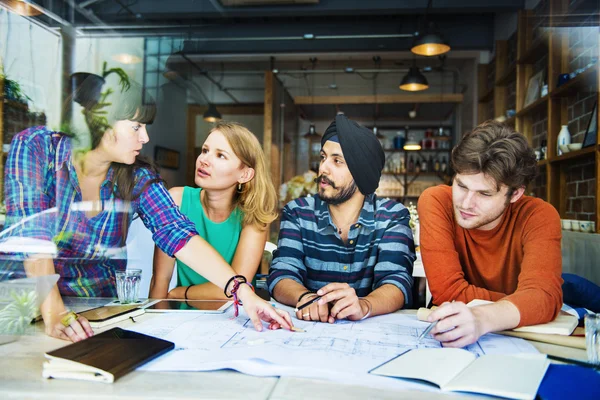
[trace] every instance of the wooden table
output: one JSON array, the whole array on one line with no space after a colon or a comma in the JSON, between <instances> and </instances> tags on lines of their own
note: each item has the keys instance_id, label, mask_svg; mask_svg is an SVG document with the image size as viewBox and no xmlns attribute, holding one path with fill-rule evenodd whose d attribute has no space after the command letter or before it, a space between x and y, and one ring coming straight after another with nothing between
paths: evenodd
<instances>
[{"instance_id":1,"label":"wooden table","mask_svg":"<svg viewBox=\"0 0 600 400\"><path fill-rule=\"evenodd\" d=\"M51 398L90 400L103 398L122 399L195 399L199 398L256 399L285 399L308 398L329 400L333 398L363 399L367 398L396 399L402 396L417 399L431 399L449 396L453 399L468 398L472 397L437 392L382 390L348 384L342 384L319 380L287 377L256 377L230 371L198 372L160 372L134 371L123 377L113 384L62 380L47 380L42 377L42 365L44 361L44 353L66 345L65 341L46 336L43 331L43 324L38 323L33 334L21 337L18 341L0 346L0 399ZM541 352L566 357L586 360L585 351L560 346L531 342ZM132 321L125 321L118 326L126 328L132 325ZM415 314L416 310L404 310L399 313ZM139 319L152 318L151 314L145 314ZM101 304L106 304L108 299L101 299ZM114 325L103 328L109 330Z\"/></svg>"}]
</instances>

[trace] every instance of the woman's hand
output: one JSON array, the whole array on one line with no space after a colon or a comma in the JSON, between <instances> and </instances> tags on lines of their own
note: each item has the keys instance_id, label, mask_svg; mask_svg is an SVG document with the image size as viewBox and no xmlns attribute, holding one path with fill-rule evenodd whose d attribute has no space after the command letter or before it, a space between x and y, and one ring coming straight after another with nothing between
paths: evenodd
<instances>
[{"instance_id":1,"label":"woman's hand","mask_svg":"<svg viewBox=\"0 0 600 400\"><path fill-rule=\"evenodd\" d=\"M45 331L47 335L64 340L69 340L73 342L78 342L94 335L94 333L88 321L85 317L79 316L77 318L72 320L68 326L65 326L61 321L61 319L45 321Z\"/></svg>"},{"instance_id":2,"label":"woman's hand","mask_svg":"<svg viewBox=\"0 0 600 400\"><path fill-rule=\"evenodd\" d=\"M238 290L238 296L242 303L247 314L257 331L262 331L263 327L261 320L270 324L268 329L275 329L284 328L290 330L292 329L293 325L290 315L286 311L274 308L273 306L256 295L249 285L245 284L241 284Z\"/></svg>"}]
</instances>

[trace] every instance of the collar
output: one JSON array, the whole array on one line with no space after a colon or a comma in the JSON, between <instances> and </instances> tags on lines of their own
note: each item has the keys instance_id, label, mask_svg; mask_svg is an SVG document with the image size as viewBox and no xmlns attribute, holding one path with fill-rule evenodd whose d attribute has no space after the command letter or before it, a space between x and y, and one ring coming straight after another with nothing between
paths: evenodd
<instances>
[{"instance_id":1,"label":"collar","mask_svg":"<svg viewBox=\"0 0 600 400\"><path fill-rule=\"evenodd\" d=\"M375 194L368 194L365 198L357 223L364 227L372 230L375 229ZM334 225L328 208L328 204L321 199L318 195L315 195L315 214L317 218L317 227L319 231L326 230L329 226L333 227Z\"/></svg>"},{"instance_id":2,"label":"collar","mask_svg":"<svg viewBox=\"0 0 600 400\"><path fill-rule=\"evenodd\" d=\"M71 138L61 133L56 133L53 135L60 135L56 148L55 163L55 171L58 171L66 167L70 175L76 176L76 172L72 160L73 153L72 148ZM101 187L105 186L113 182L115 172L112 166L110 166L105 178L102 183Z\"/></svg>"}]
</instances>

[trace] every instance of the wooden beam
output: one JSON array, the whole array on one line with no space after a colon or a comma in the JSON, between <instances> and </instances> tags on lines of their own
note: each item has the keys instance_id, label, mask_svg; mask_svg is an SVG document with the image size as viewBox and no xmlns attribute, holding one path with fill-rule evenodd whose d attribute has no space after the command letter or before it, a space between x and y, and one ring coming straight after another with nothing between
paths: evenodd
<instances>
[{"instance_id":1,"label":"wooden beam","mask_svg":"<svg viewBox=\"0 0 600 400\"><path fill-rule=\"evenodd\" d=\"M412 104L417 103L462 103L463 99L463 94L433 94L409 94L387 95L376 95L334 96L296 96L293 102L297 105L309 105L316 104L320 105L327 104L390 104L408 103Z\"/></svg>"},{"instance_id":2,"label":"wooden beam","mask_svg":"<svg viewBox=\"0 0 600 400\"><path fill-rule=\"evenodd\" d=\"M263 148L267 165L267 170L271 172L272 162L271 164L273 125L273 101L274 79L274 74L270 71L266 71L265 76L264 109L263 107L264 117Z\"/></svg>"},{"instance_id":3,"label":"wooden beam","mask_svg":"<svg viewBox=\"0 0 600 400\"><path fill-rule=\"evenodd\" d=\"M195 175L195 168L196 124L196 115L199 114L192 109L193 106L189 106L187 112L187 138L186 143L187 147L186 156L186 185L188 186L195 187L194 179Z\"/></svg>"},{"instance_id":4,"label":"wooden beam","mask_svg":"<svg viewBox=\"0 0 600 400\"><path fill-rule=\"evenodd\" d=\"M250 103L246 104L224 104L222 105L216 104L218 111L223 115L262 115L264 112L264 104L260 103ZM203 114L209 107L206 105L191 104L188 109L192 110L196 114Z\"/></svg>"}]
</instances>

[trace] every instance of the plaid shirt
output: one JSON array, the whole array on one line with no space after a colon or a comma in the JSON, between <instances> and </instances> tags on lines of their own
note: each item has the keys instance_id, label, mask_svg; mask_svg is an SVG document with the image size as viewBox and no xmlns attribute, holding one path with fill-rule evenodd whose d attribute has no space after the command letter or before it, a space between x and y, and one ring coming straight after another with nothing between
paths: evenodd
<instances>
[{"instance_id":1,"label":"plaid shirt","mask_svg":"<svg viewBox=\"0 0 600 400\"><path fill-rule=\"evenodd\" d=\"M91 209L91 203L82 201L82 193L72 159L71 139L65 135L39 126L21 132L14 137L7 160L5 175L5 187L7 215L5 231L0 235L35 238L54 241L58 248L58 255L54 260L55 271L61 276L58 284L61 294L69 296L116 297L115 272L126 268L127 255L122 233L125 221L129 226L136 213L152 233L156 246L171 256L183 247L191 237L197 234L193 223L181 214L163 184L158 181L158 175L144 168L134 170L134 199L129 203L118 199L115 195L114 171L111 167L100 187L101 212L92 218L86 216L85 211ZM141 192L147 182L152 182Z\"/></svg>"},{"instance_id":2,"label":"plaid shirt","mask_svg":"<svg viewBox=\"0 0 600 400\"><path fill-rule=\"evenodd\" d=\"M412 304L412 272L415 253L412 232L409 226L410 215L407 209L401 204L391 200L379 199L373 194L366 197L357 223L349 231L347 245L342 241L332 220L326 203L317 196L299 198L287 204L282 211L278 248L274 254L268 278L268 286L271 293L278 282L283 279L291 279L315 291L329 283L336 282L347 283L356 290L358 296L363 297L384 284L391 284L399 288L404 295L406 305Z\"/></svg>"}]
</instances>

